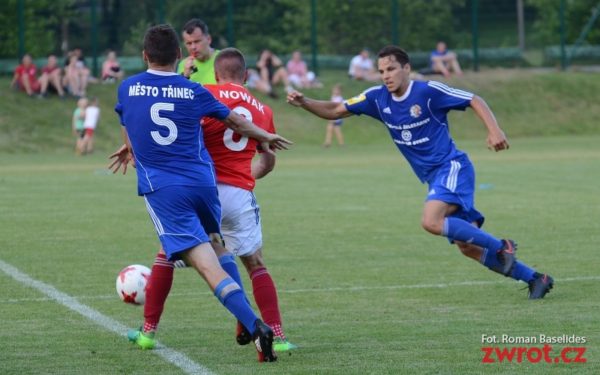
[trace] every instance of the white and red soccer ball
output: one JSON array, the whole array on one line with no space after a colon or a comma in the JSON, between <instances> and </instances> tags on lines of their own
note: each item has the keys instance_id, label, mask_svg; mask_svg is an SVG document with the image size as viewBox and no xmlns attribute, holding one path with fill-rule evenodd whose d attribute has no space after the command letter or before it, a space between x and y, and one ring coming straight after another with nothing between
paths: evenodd
<instances>
[{"instance_id":1,"label":"white and red soccer ball","mask_svg":"<svg viewBox=\"0 0 600 375\"><path fill-rule=\"evenodd\" d=\"M121 270L116 280L116 289L119 296L123 302L136 305L143 305L145 301L146 287L151 271L150 269L145 266L136 264L128 266Z\"/></svg>"}]
</instances>

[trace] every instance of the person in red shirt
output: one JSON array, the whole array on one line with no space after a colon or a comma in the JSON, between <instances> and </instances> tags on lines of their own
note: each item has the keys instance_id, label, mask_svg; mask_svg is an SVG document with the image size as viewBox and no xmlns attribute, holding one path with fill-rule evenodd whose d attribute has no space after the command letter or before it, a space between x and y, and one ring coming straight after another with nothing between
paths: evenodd
<instances>
[{"instance_id":1,"label":"person in red shirt","mask_svg":"<svg viewBox=\"0 0 600 375\"><path fill-rule=\"evenodd\" d=\"M43 67L41 71L42 73L39 80L40 84L40 94L42 97L46 95L47 91L50 86L56 91L61 98L65 95L62 85L62 71L60 67L57 62L57 59L55 55L48 55L47 65Z\"/></svg>"},{"instance_id":2,"label":"person in red shirt","mask_svg":"<svg viewBox=\"0 0 600 375\"><path fill-rule=\"evenodd\" d=\"M213 159L216 171L219 195L222 207L221 228L227 250L231 253L219 254L220 259L233 258L232 254L239 256L247 271L252 283L254 297L263 319L273 330L276 337L274 345L275 351L287 351L296 347L287 340L283 330L276 289L275 285L265 265L262 253L262 235L260 210L253 192L255 180L264 177L274 169L276 158L274 153L262 152L261 147L256 140L239 136L224 126L222 122L212 118L203 118L202 123L205 146ZM216 98L234 111L271 133L275 133L272 109L258 100L243 86L247 76L244 56L238 49L228 48L221 51L215 61L215 72L217 85L204 85ZM249 343L251 337L242 325L238 323L237 342L242 345ZM258 149L259 158L252 161Z\"/></svg>"},{"instance_id":3,"label":"person in red shirt","mask_svg":"<svg viewBox=\"0 0 600 375\"><path fill-rule=\"evenodd\" d=\"M11 85L11 87L17 87L21 90L26 92L29 96L33 96L37 92L39 92L40 88L40 84L36 77L37 68L33 63L31 56L29 54L25 54L22 59L22 63L16 67Z\"/></svg>"}]
</instances>

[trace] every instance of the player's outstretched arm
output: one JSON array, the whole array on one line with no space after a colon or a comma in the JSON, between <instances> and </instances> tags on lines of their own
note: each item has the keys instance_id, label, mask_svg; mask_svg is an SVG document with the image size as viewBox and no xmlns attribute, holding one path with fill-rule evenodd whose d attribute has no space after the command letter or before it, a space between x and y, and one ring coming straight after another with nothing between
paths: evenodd
<instances>
[{"instance_id":1,"label":"player's outstretched arm","mask_svg":"<svg viewBox=\"0 0 600 375\"><path fill-rule=\"evenodd\" d=\"M122 129L124 143L119 149L109 156L109 159L114 159L108 168L112 170L113 174L118 172L122 166L123 170L122 174L126 174L129 163L135 168L135 162L128 137L124 129Z\"/></svg>"},{"instance_id":2,"label":"player's outstretched arm","mask_svg":"<svg viewBox=\"0 0 600 375\"><path fill-rule=\"evenodd\" d=\"M293 106L300 107L324 119L333 120L351 116L353 114L347 110L344 103L340 103L331 101L321 101L312 99L305 97L303 93L296 91L291 91L287 97L287 102Z\"/></svg>"},{"instance_id":3,"label":"player's outstretched arm","mask_svg":"<svg viewBox=\"0 0 600 375\"><path fill-rule=\"evenodd\" d=\"M509 148L509 143L503 131L499 126L493 113L485 101L480 97L475 95L470 104L474 111L484 124L488 130L487 145L490 150L499 151Z\"/></svg>"},{"instance_id":4,"label":"player's outstretched arm","mask_svg":"<svg viewBox=\"0 0 600 375\"><path fill-rule=\"evenodd\" d=\"M243 136L255 139L261 143L263 143L263 146L267 146L264 151L267 152L273 152L273 150L284 150L294 143L279 135L270 133L257 126L242 116L233 111L231 111L229 115L223 120L224 124L237 133Z\"/></svg>"}]
</instances>

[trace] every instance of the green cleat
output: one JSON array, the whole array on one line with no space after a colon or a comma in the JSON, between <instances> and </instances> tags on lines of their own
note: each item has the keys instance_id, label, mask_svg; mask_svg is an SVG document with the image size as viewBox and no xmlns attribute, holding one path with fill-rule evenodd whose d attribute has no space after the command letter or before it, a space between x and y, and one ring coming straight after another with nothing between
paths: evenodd
<instances>
[{"instance_id":1,"label":"green cleat","mask_svg":"<svg viewBox=\"0 0 600 375\"><path fill-rule=\"evenodd\" d=\"M129 341L138 345L141 349L146 350L150 350L155 347L156 341L154 338L154 332L143 333L140 328L136 330L129 330L127 336Z\"/></svg>"},{"instance_id":2,"label":"green cleat","mask_svg":"<svg viewBox=\"0 0 600 375\"><path fill-rule=\"evenodd\" d=\"M299 347L295 345L286 340L285 341L278 337L276 337L274 341L273 346L274 351L279 352L284 352L292 350L297 348Z\"/></svg>"}]
</instances>

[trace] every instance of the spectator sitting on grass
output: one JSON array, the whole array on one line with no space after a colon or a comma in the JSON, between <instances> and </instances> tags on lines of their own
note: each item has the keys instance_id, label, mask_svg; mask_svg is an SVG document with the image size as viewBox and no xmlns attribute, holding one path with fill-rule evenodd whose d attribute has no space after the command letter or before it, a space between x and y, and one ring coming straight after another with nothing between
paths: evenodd
<instances>
[{"instance_id":1,"label":"spectator sitting on grass","mask_svg":"<svg viewBox=\"0 0 600 375\"><path fill-rule=\"evenodd\" d=\"M319 88L323 85L317 80L314 72L308 70L306 62L302 58L301 51L294 51L291 58L288 62L286 66L287 71L289 80L291 84L298 88Z\"/></svg>"},{"instance_id":2,"label":"spectator sitting on grass","mask_svg":"<svg viewBox=\"0 0 600 375\"><path fill-rule=\"evenodd\" d=\"M253 90L255 89L262 93L267 95L271 93L271 85L261 79L260 75L256 69L249 68L251 69L247 69L247 77L245 83L248 88Z\"/></svg>"},{"instance_id":3,"label":"spectator sitting on grass","mask_svg":"<svg viewBox=\"0 0 600 375\"><path fill-rule=\"evenodd\" d=\"M40 84L36 76L37 69L32 60L31 55L25 54L22 59L22 63L16 67L11 85L12 88L17 88L27 93L31 97L40 90Z\"/></svg>"},{"instance_id":4,"label":"spectator sitting on grass","mask_svg":"<svg viewBox=\"0 0 600 375\"><path fill-rule=\"evenodd\" d=\"M121 68L120 64L117 59L116 52L114 51L108 51L106 59L103 63L102 68L101 78L103 82L111 83L122 79L124 75L124 72Z\"/></svg>"},{"instance_id":5,"label":"spectator sitting on grass","mask_svg":"<svg viewBox=\"0 0 600 375\"><path fill-rule=\"evenodd\" d=\"M57 59L55 55L49 55L47 61L47 65L42 68L42 74L39 79L40 87L40 97L45 97L49 88L56 92L63 99L65 95L62 83L62 69L58 66Z\"/></svg>"},{"instance_id":6,"label":"spectator sitting on grass","mask_svg":"<svg viewBox=\"0 0 600 375\"><path fill-rule=\"evenodd\" d=\"M434 73L438 73L443 75L444 77L448 78L452 72L459 76L463 74L455 52L449 51L445 42L439 41L436 46L436 49L431 53L430 58L431 68Z\"/></svg>"},{"instance_id":7,"label":"spectator sitting on grass","mask_svg":"<svg viewBox=\"0 0 600 375\"><path fill-rule=\"evenodd\" d=\"M262 82L270 87L268 95L276 99L278 96L274 90L273 86L281 82L285 85L287 93L292 91L288 78L287 72L280 58L268 49L264 49L261 53L256 65Z\"/></svg>"},{"instance_id":8,"label":"spectator sitting on grass","mask_svg":"<svg viewBox=\"0 0 600 375\"><path fill-rule=\"evenodd\" d=\"M67 62L65 65L65 74L63 80L63 86L67 87L70 94L76 97L82 97L86 96L86 92L88 81L90 78L90 71L85 65L85 60L83 59L81 49L74 49L73 51L69 52Z\"/></svg>"},{"instance_id":9,"label":"spectator sitting on grass","mask_svg":"<svg viewBox=\"0 0 600 375\"><path fill-rule=\"evenodd\" d=\"M376 70L373 62L370 57L370 53L368 49L363 48L358 55L354 56L351 60L348 73L350 78L357 80L362 80L366 81L375 82L380 80L379 74Z\"/></svg>"}]
</instances>

